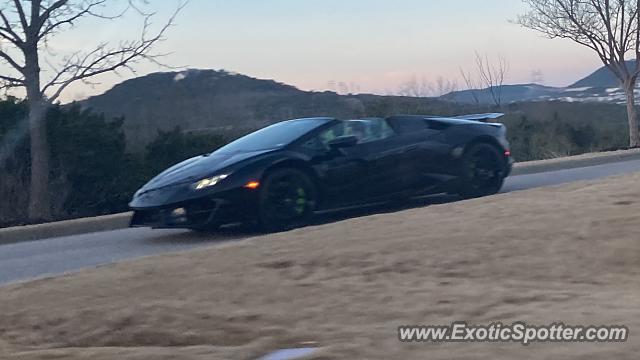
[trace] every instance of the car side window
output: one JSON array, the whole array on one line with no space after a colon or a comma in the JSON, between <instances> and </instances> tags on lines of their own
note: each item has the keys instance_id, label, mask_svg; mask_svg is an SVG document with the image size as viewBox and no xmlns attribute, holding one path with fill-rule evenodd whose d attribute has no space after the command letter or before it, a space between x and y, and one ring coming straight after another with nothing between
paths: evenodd
<instances>
[{"instance_id":1,"label":"car side window","mask_svg":"<svg viewBox=\"0 0 640 360\"><path fill-rule=\"evenodd\" d=\"M393 127L403 134L412 133L429 130L429 125L426 119L418 117L395 117L390 119L393 125Z\"/></svg>"},{"instance_id":2,"label":"car side window","mask_svg":"<svg viewBox=\"0 0 640 360\"><path fill-rule=\"evenodd\" d=\"M328 150L330 141L342 136L356 136L358 139L358 144L363 144L386 139L395 135L395 132L385 119L377 118L371 118L369 119L363 119L343 121L329 128L322 131L316 136L305 143L303 146L314 150L323 149Z\"/></svg>"},{"instance_id":3,"label":"car side window","mask_svg":"<svg viewBox=\"0 0 640 360\"><path fill-rule=\"evenodd\" d=\"M337 124L321 132L318 136L319 141L323 147L328 148L328 144L333 140L339 137L343 136L348 135L344 121Z\"/></svg>"},{"instance_id":4,"label":"car side window","mask_svg":"<svg viewBox=\"0 0 640 360\"><path fill-rule=\"evenodd\" d=\"M349 122L355 124L359 127L359 143L367 143L376 141L383 140L392 136L396 134L394 131L385 119L375 118L371 118L373 119L356 120Z\"/></svg>"},{"instance_id":5,"label":"car side window","mask_svg":"<svg viewBox=\"0 0 640 360\"><path fill-rule=\"evenodd\" d=\"M385 139L395 135L394 131L385 119L375 118L364 119L352 120L345 122L345 135L353 135L357 137L359 145Z\"/></svg>"},{"instance_id":6,"label":"car side window","mask_svg":"<svg viewBox=\"0 0 640 360\"><path fill-rule=\"evenodd\" d=\"M308 149L317 150L328 150L330 141L338 137L345 135L345 126L344 122L340 122L322 131L317 135L305 142L302 146Z\"/></svg>"}]
</instances>

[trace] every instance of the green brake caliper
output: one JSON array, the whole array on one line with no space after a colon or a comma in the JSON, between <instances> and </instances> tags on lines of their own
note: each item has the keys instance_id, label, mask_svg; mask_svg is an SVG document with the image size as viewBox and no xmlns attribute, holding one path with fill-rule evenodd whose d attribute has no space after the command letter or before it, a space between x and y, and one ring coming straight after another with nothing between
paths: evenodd
<instances>
[{"instance_id":1,"label":"green brake caliper","mask_svg":"<svg viewBox=\"0 0 640 360\"><path fill-rule=\"evenodd\" d=\"M297 196L295 206L295 212L299 215L303 214L305 210L306 206L306 193L304 189L298 186L297 191Z\"/></svg>"}]
</instances>

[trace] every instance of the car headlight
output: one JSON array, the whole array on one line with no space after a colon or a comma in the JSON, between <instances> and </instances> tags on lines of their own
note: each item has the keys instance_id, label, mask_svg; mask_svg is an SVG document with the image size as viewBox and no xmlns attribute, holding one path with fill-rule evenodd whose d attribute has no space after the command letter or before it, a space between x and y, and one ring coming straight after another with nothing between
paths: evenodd
<instances>
[{"instance_id":1,"label":"car headlight","mask_svg":"<svg viewBox=\"0 0 640 360\"><path fill-rule=\"evenodd\" d=\"M218 175L208 178L203 179L193 184L193 188L197 190L199 190L207 188L215 185L229 176L228 174L221 174L223 175Z\"/></svg>"}]
</instances>

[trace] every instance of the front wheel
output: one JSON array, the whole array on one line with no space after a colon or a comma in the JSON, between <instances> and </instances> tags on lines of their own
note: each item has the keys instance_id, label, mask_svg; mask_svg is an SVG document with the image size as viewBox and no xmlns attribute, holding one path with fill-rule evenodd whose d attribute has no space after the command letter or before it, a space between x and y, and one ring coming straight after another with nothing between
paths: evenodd
<instances>
[{"instance_id":1,"label":"front wheel","mask_svg":"<svg viewBox=\"0 0 640 360\"><path fill-rule=\"evenodd\" d=\"M473 198L491 195L499 192L504 182L505 174L504 160L500 153L494 146L488 144L480 143L472 146L466 151L463 158L461 182L461 186L458 192L463 198Z\"/></svg>"},{"instance_id":2,"label":"front wheel","mask_svg":"<svg viewBox=\"0 0 640 360\"><path fill-rule=\"evenodd\" d=\"M278 169L268 174L263 182L263 186L259 195L259 210L258 219L260 227L267 232L273 232L284 231L303 224L307 222L313 213L316 204L317 192L315 185L309 176L302 171L295 169Z\"/></svg>"}]
</instances>

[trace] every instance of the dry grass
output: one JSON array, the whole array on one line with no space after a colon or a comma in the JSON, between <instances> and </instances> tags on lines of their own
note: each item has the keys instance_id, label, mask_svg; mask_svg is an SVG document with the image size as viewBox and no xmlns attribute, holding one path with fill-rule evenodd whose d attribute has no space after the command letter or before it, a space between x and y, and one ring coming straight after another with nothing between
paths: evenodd
<instances>
[{"instance_id":1,"label":"dry grass","mask_svg":"<svg viewBox=\"0 0 640 360\"><path fill-rule=\"evenodd\" d=\"M588 153L578 155L566 156L568 155L558 154L548 159L536 160L522 162L516 163L515 167L523 166L523 167L539 165L547 165L569 163L579 160L591 160L615 157L619 157L620 159L634 157L640 154L640 149L631 149L627 150L623 150L607 151Z\"/></svg>"},{"instance_id":2,"label":"dry grass","mask_svg":"<svg viewBox=\"0 0 640 360\"><path fill-rule=\"evenodd\" d=\"M640 325L640 174L595 182L574 184L354 219L180 254L151 257L65 276L0 288L0 359L253 359L275 349L314 342L325 349L313 359L440 359L459 358L637 359L640 343L634 336ZM410 324L443 324L458 320L477 323L525 321L539 325L560 320L571 324L624 324L631 328L631 340L624 344L536 344L526 347L515 344L404 344L397 341L396 326Z\"/></svg>"}]
</instances>

